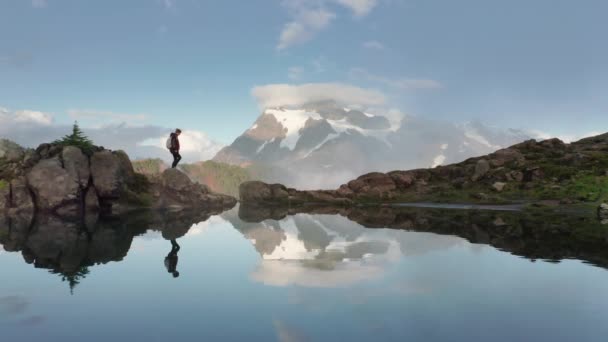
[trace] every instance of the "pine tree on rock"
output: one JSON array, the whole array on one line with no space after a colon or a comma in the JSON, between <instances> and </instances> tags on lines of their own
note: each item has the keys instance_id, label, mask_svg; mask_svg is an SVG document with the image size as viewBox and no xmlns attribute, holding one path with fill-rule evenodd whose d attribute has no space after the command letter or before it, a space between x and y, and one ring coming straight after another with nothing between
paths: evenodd
<instances>
[{"instance_id":1,"label":"pine tree on rock","mask_svg":"<svg viewBox=\"0 0 608 342\"><path fill-rule=\"evenodd\" d=\"M88 138L80 128L77 122L75 122L72 129L72 133L63 137L63 138L55 141L54 143L64 146L74 146L80 148L85 154L89 154L93 152L94 146L93 142Z\"/></svg>"}]
</instances>

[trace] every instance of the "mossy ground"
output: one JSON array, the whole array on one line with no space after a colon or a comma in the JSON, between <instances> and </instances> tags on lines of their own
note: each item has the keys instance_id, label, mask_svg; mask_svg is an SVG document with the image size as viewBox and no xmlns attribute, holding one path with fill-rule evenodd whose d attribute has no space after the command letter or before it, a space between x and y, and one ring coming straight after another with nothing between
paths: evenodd
<instances>
[{"instance_id":1,"label":"mossy ground","mask_svg":"<svg viewBox=\"0 0 608 342\"><path fill-rule=\"evenodd\" d=\"M7 182L4 180L0 179L0 190L8 186L8 182Z\"/></svg>"}]
</instances>

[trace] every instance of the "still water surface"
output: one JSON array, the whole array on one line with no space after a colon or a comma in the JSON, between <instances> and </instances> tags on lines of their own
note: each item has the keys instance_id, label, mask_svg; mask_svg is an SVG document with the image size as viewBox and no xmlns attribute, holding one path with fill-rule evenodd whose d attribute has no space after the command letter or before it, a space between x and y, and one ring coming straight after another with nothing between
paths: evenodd
<instances>
[{"instance_id":1,"label":"still water surface","mask_svg":"<svg viewBox=\"0 0 608 342\"><path fill-rule=\"evenodd\" d=\"M138 220L131 218L80 226L51 219L38 219L32 226L11 222L0 226L0 271L0 325L2 341L489 341L606 341L608 334L608 272L605 267L606 255L594 235L592 243L555 227L534 229L515 213L486 212L482 214L414 209L373 218L365 214L296 214L276 220L239 214L238 208L218 215L199 217L172 217L164 215ZM602 234L601 227L591 227L592 234Z\"/></svg>"}]
</instances>

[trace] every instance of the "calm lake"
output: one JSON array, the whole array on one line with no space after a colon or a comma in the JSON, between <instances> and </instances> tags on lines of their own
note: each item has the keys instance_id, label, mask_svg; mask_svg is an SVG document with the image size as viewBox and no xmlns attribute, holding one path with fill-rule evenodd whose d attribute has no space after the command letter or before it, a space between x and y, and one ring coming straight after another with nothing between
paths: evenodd
<instances>
[{"instance_id":1,"label":"calm lake","mask_svg":"<svg viewBox=\"0 0 608 342\"><path fill-rule=\"evenodd\" d=\"M608 337L608 227L590 219L539 212L413 208L312 209L299 212L240 207L217 215L194 213L142 213L102 221L91 217L80 223L63 222L56 218L22 218L0 221L0 325L2 341L508 341L605 341Z\"/></svg>"}]
</instances>

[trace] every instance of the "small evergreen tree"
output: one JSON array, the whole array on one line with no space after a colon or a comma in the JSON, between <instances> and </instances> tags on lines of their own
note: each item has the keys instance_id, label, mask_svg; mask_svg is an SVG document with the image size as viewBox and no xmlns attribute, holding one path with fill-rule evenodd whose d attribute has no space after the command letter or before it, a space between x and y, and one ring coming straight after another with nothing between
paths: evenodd
<instances>
[{"instance_id":1,"label":"small evergreen tree","mask_svg":"<svg viewBox=\"0 0 608 342\"><path fill-rule=\"evenodd\" d=\"M67 282L70 289L70 293L73 295L75 287L90 273L89 269L85 266L81 266L76 272L68 274L58 270L50 270L50 274L51 273L60 275L63 282Z\"/></svg>"},{"instance_id":2,"label":"small evergreen tree","mask_svg":"<svg viewBox=\"0 0 608 342\"><path fill-rule=\"evenodd\" d=\"M52 143L57 144L64 146L74 146L79 148L85 153L90 155L93 151L95 146L92 141L83 133L78 124L76 120L73 126L72 133L63 137L62 139L57 140Z\"/></svg>"}]
</instances>

